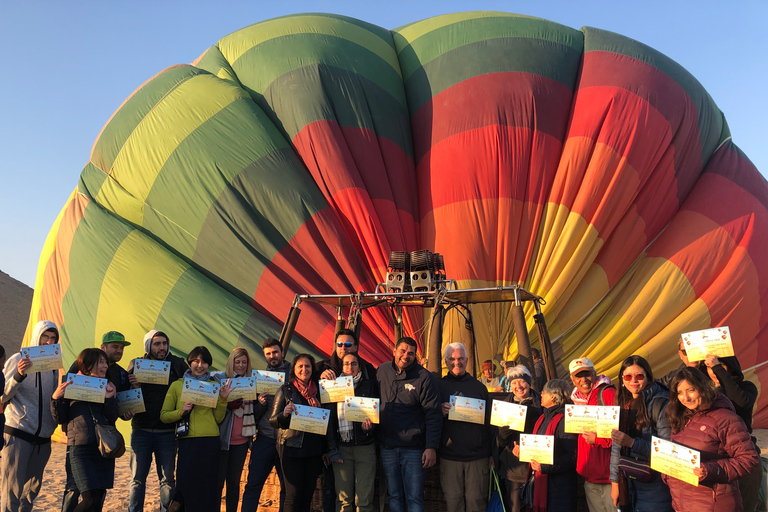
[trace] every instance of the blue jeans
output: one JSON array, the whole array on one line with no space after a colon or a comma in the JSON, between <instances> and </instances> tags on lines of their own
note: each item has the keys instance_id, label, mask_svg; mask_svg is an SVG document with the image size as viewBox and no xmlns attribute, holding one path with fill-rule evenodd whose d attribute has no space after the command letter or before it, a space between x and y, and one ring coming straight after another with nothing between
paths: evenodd
<instances>
[{"instance_id":1,"label":"blue jeans","mask_svg":"<svg viewBox=\"0 0 768 512\"><path fill-rule=\"evenodd\" d=\"M133 429L131 436L131 453L130 464L132 479L130 486L129 507L129 512L143 512L144 508L145 490L146 481L154 454L160 489L160 512L166 512L171 501L175 486L174 476L176 452L175 432L171 429L167 432L151 432L139 429Z\"/></svg>"},{"instance_id":2,"label":"blue jeans","mask_svg":"<svg viewBox=\"0 0 768 512\"><path fill-rule=\"evenodd\" d=\"M267 437L257 435L256 439L252 442L247 482L243 492L241 512L256 512L264 484L274 467L280 483L280 498L279 511L283 512L285 499L285 486L279 457L276 447L276 441Z\"/></svg>"},{"instance_id":3,"label":"blue jeans","mask_svg":"<svg viewBox=\"0 0 768 512\"><path fill-rule=\"evenodd\" d=\"M424 492L425 470L422 464L423 449L393 448L387 448L381 447L380 454L384 473L386 477L390 512L406 512L406 501L407 503L407 512L424 512Z\"/></svg>"}]
</instances>

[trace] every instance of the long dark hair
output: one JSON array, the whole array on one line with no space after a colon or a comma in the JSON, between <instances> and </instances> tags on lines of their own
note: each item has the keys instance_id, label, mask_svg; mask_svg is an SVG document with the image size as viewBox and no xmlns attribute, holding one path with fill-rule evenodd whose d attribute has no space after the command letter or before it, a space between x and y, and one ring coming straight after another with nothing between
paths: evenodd
<instances>
[{"instance_id":1,"label":"long dark hair","mask_svg":"<svg viewBox=\"0 0 768 512\"><path fill-rule=\"evenodd\" d=\"M681 431L690 419L697 411L708 409L717 397L717 393L711 385L709 381L699 369L695 368L685 367L678 371L672 380L670 384L668 411L669 423L673 433L677 433ZM695 410L690 410L681 403L678 397L678 386L683 381L687 381L699 394L701 398L700 406Z\"/></svg>"},{"instance_id":2,"label":"long dark hair","mask_svg":"<svg viewBox=\"0 0 768 512\"><path fill-rule=\"evenodd\" d=\"M633 399L631 393L623 384L623 376L626 369L634 365L641 367L645 374L645 380L643 384L642 390L648 388L653 382L653 374L649 364L644 358L638 355L633 355L626 358L621 365L618 377L618 384L617 401L619 406L623 409L628 409ZM638 430L648 427L651 423L647 410L645 400L640 400L639 406L637 411L636 426Z\"/></svg>"},{"instance_id":3,"label":"long dark hair","mask_svg":"<svg viewBox=\"0 0 768 512\"><path fill-rule=\"evenodd\" d=\"M310 354L304 353L300 353L295 356L292 361L288 379L289 382L293 382L295 379L295 370L296 364L299 360L304 358L308 359L313 370L313 373L309 380L315 380L315 362L314 358Z\"/></svg>"}]
</instances>

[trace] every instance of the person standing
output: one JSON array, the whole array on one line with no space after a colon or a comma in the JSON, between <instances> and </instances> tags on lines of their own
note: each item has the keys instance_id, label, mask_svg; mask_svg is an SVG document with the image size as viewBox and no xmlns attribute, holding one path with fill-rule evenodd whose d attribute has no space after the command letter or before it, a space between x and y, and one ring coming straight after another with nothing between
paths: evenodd
<instances>
[{"instance_id":1,"label":"person standing","mask_svg":"<svg viewBox=\"0 0 768 512\"><path fill-rule=\"evenodd\" d=\"M672 380L678 371L686 367L693 368L698 368L703 371L702 365L700 361L690 361L688 358L684 343L681 336L678 341L678 356L681 361L681 365L667 373L667 374L656 380L656 382L669 390L671 395L670 385Z\"/></svg>"},{"instance_id":2,"label":"person standing","mask_svg":"<svg viewBox=\"0 0 768 512\"><path fill-rule=\"evenodd\" d=\"M398 340L393 352L393 360L382 364L377 371L377 378L381 395L379 435L381 459L384 473L386 477L390 512L406 512L406 502L408 512L424 512L423 498L425 471L436 463L436 452L440 445L442 418L440 395L436 379L416 361L416 341L408 336Z\"/></svg>"},{"instance_id":3,"label":"person standing","mask_svg":"<svg viewBox=\"0 0 768 512\"><path fill-rule=\"evenodd\" d=\"M5 380L4 393L2 398L6 420L4 431L5 446L0 461L0 511L5 512L31 512L34 500L41 489L44 470L51 453L51 436L57 426L50 409L51 398L58 385L58 370L32 373L34 363L28 358L22 358L20 352L11 356L6 362L3 373ZM59 328L52 321L40 321L33 328L30 340L30 347L59 343Z\"/></svg>"},{"instance_id":4,"label":"person standing","mask_svg":"<svg viewBox=\"0 0 768 512\"><path fill-rule=\"evenodd\" d=\"M477 380L486 387L488 391L495 391L498 386L499 388L499 379L494 373L494 368L493 361L489 359L483 362L482 367L482 374Z\"/></svg>"}]
</instances>

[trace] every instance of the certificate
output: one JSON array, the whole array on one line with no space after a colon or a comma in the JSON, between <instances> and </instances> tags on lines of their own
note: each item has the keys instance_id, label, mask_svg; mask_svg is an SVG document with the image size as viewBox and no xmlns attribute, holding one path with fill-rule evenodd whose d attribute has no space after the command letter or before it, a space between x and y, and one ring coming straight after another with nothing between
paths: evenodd
<instances>
[{"instance_id":1,"label":"certificate","mask_svg":"<svg viewBox=\"0 0 768 512\"><path fill-rule=\"evenodd\" d=\"M226 401L230 402L238 399L251 400L257 400L258 396L256 385L256 377L242 377L240 378L234 378L228 379L230 383L231 391Z\"/></svg>"},{"instance_id":2,"label":"certificate","mask_svg":"<svg viewBox=\"0 0 768 512\"><path fill-rule=\"evenodd\" d=\"M254 370L252 376L256 378L257 392L258 394L265 392L273 396L279 388L285 383L285 374L282 372L276 371Z\"/></svg>"},{"instance_id":3,"label":"certificate","mask_svg":"<svg viewBox=\"0 0 768 512\"><path fill-rule=\"evenodd\" d=\"M341 376L334 380L322 379L319 380L319 385L320 399L321 403L330 403L343 402L347 396L354 396L353 376Z\"/></svg>"},{"instance_id":4,"label":"certificate","mask_svg":"<svg viewBox=\"0 0 768 512\"><path fill-rule=\"evenodd\" d=\"M121 416L128 412L131 412L135 414L146 412L142 391L140 388L117 392L116 396L118 403L118 414Z\"/></svg>"},{"instance_id":5,"label":"certificate","mask_svg":"<svg viewBox=\"0 0 768 512\"><path fill-rule=\"evenodd\" d=\"M360 397L350 396L345 398L344 402L339 404L338 408L340 413L338 419L353 422L363 422L369 418L373 424L379 424L379 413L380 399L376 398Z\"/></svg>"},{"instance_id":6,"label":"certificate","mask_svg":"<svg viewBox=\"0 0 768 512\"><path fill-rule=\"evenodd\" d=\"M598 406L596 433L596 437L600 438L611 439L611 431L614 429L619 430L619 424L620 406Z\"/></svg>"},{"instance_id":7,"label":"certificate","mask_svg":"<svg viewBox=\"0 0 768 512\"><path fill-rule=\"evenodd\" d=\"M166 361L153 360L149 359L134 359L134 365L133 372L139 383L158 384L167 385L169 381L170 369L170 362Z\"/></svg>"},{"instance_id":8,"label":"certificate","mask_svg":"<svg viewBox=\"0 0 768 512\"><path fill-rule=\"evenodd\" d=\"M196 405L213 408L217 407L220 385L219 383L206 381L190 378L184 378L182 385L182 390L180 398L182 402L191 402Z\"/></svg>"},{"instance_id":9,"label":"certificate","mask_svg":"<svg viewBox=\"0 0 768 512\"><path fill-rule=\"evenodd\" d=\"M69 373L66 378L70 383L65 389L64 398L75 400L99 403L104 403L105 399L107 380L96 377Z\"/></svg>"},{"instance_id":10,"label":"certificate","mask_svg":"<svg viewBox=\"0 0 768 512\"><path fill-rule=\"evenodd\" d=\"M486 404L486 400L451 395L449 399L451 406L448 416L448 420L467 422L481 424L485 424Z\"/></svg>"},{"instance_id":11,"label":"certificate","mask_svg":"<svg viewBox=\"0 0 768 512\"><path fill-rule=\"evenodd\" d=\"M652 436L652 447L650 463L651 469L655 470L688 483L695 486L699 486L699 477L693 473L693 469L700 467L700 452L672 442Z\"/></svg>"},{"instance_id":12,"label":"certificate","mask_svg":"<svg viewBox=\"0 0 768 512\"><path fill-rule=\"evenodd\" d=\"M525 427L525 422L527 414L527 406L498 400L493 400L492 404L492 408L490 421L491 425L500 426L507 426L511 429L516 431L523 432Z\"/></svg>"},{"instance_id":13,"label":"certificate","mask_svg":"<svg viewBox=\"0 0 768 512\"><path fill-rule=\"evenodd\" d=\"M682 338L689 361L703 361L708 353L720 357L734 356L734 352L729 327L721 327L686 333L682 334Z\"/></svg>"},{"instance_id":14,"label":"certificate","mask_svg":"<svg viewBox=\"0 0 768 512\"><path fill-rule=\"evenodd\" d=\"M21 357L30 359L33 364L27 371L27 373L35 373L50 370L57 370L63 367L62 362L62 357L60 344L51 344L49 345L43 345L32 347L26 347L21 349Z\"/></svg>"},{"instance_id":15,"label":"certificate","mask_svg":"<svg viewBox=\"0 0 768 512\"><path fill-rule=\"evenodd\" d=\"M565 422L564 431L567 433L574 433L581 434L587 431L596 432L597 428L597 410L598 406L590 406L570 404L565 406Z\"/></svg>"},{"instance_id":16,"label":"certificate","mask_svg":"<svg viewBox=\"0 0 768 512\"><path fill-rule=\"evenodd\" d=\"M317 408L305 405L294 404L295 408L290 421L290 428L295 430L322 435L326 435L330 412L328 409Z\"/></svg>"},{"instance_id":17,"label":"certificate","mask_svg":"<svg viewBox=\"0 0 768 512\"><path fill-rule=\"evenodd\" d=\"M518 459L522 462L528 462L535 460L542 464L553 464L554 442L554 435L546 435L520 434L520 447Z\"/></svg>"}]
</instances>

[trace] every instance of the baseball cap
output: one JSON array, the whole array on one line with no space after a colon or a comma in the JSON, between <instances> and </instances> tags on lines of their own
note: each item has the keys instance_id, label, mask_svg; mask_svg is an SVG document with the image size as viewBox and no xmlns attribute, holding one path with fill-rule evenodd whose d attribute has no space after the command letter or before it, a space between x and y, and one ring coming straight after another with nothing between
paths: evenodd
<instances>
[{"instance_id":1,"label":"baseball cap","mask_svg":"<svg viewBox=\"0 0 768 512\"><path fill-rule=\"evenodd\" d=\"M576 373L584 369L590 369L594 370L594 365L592 361L585 357L581 357L583 358L576 359L570 362L569 367L569 372L572 374Z\"/></svg>"},{"instance_id":2,"label":"baseball cap","mask_svg":"<svg viewBox=\"0 0 768 512\"><path fill-rule=\"evenodd\" d=\"M103 335L102 340L102 344L115 343L120 343L128 347L131 343L126 340L123 334L117 331L109 331Z\"/></svg>"}]
</instances>

